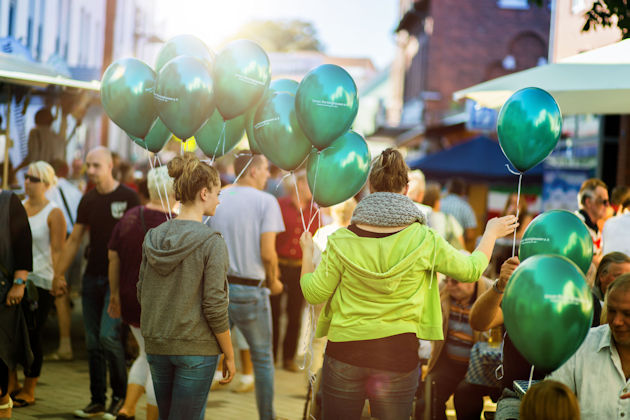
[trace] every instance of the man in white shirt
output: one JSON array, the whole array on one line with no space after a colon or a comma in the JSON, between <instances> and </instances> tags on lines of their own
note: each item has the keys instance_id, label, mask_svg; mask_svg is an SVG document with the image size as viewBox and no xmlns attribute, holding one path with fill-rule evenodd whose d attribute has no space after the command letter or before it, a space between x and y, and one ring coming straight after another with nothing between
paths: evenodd
<instances>
[{"instance_id":1,"label":"man in white shirt","mask_svg":"<svg viewBox=\"0 0 630 420\"><path fill-rule=\"evenodd\" d=\"M577 396L580 406L582 420L616 419L626 420L630 415L630 272L617 278L608 288L605 301L607 323L591 329L585 340L575 354L563 365L547 377L566 384Z\"/></svg>"},{"instance_id":2,"label":"man in white shirt","mask_svg":"<svg viewBox=\"0 0 630 420\"><path fill-rule=\"evenodd\" d=\"M621 252L629 256L630 256L630 226L630 193L620 205L620 210L618 215L607 220L604 225L602 232L603 256L611 252Z\"/></svg>"},{"instance_id":3,"label":"man in white shirt","mask_svg":"<svg viewBox=\"0 0 630 420\"><path fill-rule=\"evenodd\" d=\"M264 191L269 175L267 159L261 155L250 156L242 155L236 158L234 164L235 173L243 173L236 184L222 190L220 196L221 203L214 216L210 218L210 226L221 233L225 240L228 249L229 259L228 279L230 301L228 309L231 323L236 325L243 334L249 346L254 372L256 399L260 420L271 420L275 418L273 405L274 387L274 365L272 347L272 335L271 312L269 295L282 293L283 285L279 280L278 261L276 250L276 234L285 230L280 207L275 197Z\"/></svg>"}]
</instances>

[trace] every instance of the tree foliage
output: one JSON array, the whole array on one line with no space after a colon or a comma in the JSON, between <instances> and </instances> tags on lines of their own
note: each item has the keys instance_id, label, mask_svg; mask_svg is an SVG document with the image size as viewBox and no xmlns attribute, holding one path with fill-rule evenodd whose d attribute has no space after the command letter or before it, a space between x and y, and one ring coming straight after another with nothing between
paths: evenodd
<instances>
[{"instance_id":1,"label":"tree foliage","mask_svg":"<svg viewBox=\"0 0 630 420\"><path fill-rule=\"evenodd\" d=\"M317 32L312 23L299 20L254 20L242 26L234 36L229 40L240 39L248 39L259 43L266 51L273 52L312 51L321 51L323 47L317 36Z\"/></svg>"},{"instance_id":2,"label":"tree foliage","mask_svg":"<svg viewBox=\"0 0 630 420\"><path fill-rule=\"evenodd\" d=\"M617 26L621 32L622 39L630 38L630 12L628 4L628 0L595 0L590 10L585 13L585 23L582 31L588 31L599 26L604 27L610 27Z\"/></svg>"}]
</instances>

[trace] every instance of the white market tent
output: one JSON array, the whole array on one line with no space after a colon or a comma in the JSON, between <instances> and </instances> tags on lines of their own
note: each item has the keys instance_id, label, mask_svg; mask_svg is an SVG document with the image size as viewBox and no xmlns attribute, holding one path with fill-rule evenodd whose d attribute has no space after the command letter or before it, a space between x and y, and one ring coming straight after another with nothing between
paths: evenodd
<instances>
[{"instance_id":1,"label":"white market tent","mask_svg":"<svg viewBox=\"0 0 630 420\"><path fill-rule=\"evenodd\" d=\"M550 93L558 103L563 115L586 114L630 114L630 39L603 47L564 59L557 63L544 65L498 78L455 92L453 96L455 100L466 98L476 101L480 106L497 109L517 90L527 87L538 87Z\"/></svg>"}]
</instances>

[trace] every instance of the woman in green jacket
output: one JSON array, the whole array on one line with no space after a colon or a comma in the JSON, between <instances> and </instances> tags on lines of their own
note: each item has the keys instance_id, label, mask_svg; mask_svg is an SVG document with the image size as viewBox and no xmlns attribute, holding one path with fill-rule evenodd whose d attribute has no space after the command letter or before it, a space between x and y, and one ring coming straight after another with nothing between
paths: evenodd
<instances>
[{"instance_id":1,"label":"woman in green jacket","mask_svg":"<svg viewBox=\"0 0 630 420\"><path fill-rule=\"evenodd\" d=\"M372 416L381 420L408 419L411 415L413 399L418 382L418 339L443 340L439 291L436 275L438 271L460 281L471 282L477 281L488 264L496 239L512 233L518 225L515 215L490 220L476 250L469 257L462 254L426 225L424 216L406 195L408 168L398 150L388 149L373 161L369 179L371 193L356 206L349 228L338 229L330 238L321 262L315 272L312 261L313 240L308 232L302 235L303 260L301 286L306 300L312 304L326 303L318 321L316 337L328 337L322 377L324 420L339 419L359 419L365 399L369 397Z\"/></svg>"}]
</instances>

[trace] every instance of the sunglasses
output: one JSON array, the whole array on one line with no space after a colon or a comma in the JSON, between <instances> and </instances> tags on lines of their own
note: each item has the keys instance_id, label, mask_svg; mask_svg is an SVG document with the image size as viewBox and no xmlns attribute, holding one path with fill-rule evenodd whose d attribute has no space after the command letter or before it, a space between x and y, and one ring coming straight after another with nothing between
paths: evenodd
<instances>
[{"instance_id":1,"label":"sunglasses","mask_svg":"<svg viewBox=\"0 0 630 420\"><path fill-rule=\"evenodd\" d=\"M598 198L597 201L599 204L603 204L604 206L608 206L610 203L608 199L603 199L603 200Z\"/></svg>"},{"instance_id":2,"label":"sunglasses","mask_svg":"<svg viewBox=\"0 0 630 420\"><path fill-rule=\"evenodd\" d=\"M32 183L38 183L42 181L40 178L30 175L26 174L28 175L25 175L25 179Z\"/></svg>"}]
</instances>

